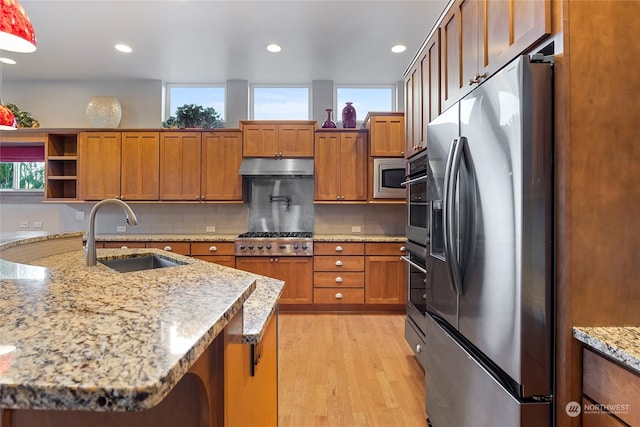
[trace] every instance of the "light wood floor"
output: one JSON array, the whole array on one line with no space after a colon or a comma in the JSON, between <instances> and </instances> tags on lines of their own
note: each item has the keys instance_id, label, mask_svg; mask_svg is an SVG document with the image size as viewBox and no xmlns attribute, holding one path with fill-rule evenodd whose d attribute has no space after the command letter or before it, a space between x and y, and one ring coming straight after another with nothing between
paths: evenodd
<instances>
[{"instance_id":1,"label":"light wood floor","mask_svg":"<svg viewBox=\"0 0 640 427\"><path fill-rule=\"evenodd\" d=\"M427 425L424 407L424 372L404 339L404 315L342 314L301 314L279 313L279 427L305 427L310 426L423 427Z\"/></svg>"}]
</instances>

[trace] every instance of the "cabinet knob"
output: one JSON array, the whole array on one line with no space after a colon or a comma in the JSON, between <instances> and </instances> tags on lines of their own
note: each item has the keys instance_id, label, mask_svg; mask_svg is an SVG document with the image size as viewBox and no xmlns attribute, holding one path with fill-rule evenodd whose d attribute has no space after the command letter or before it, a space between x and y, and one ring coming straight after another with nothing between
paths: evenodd
<instances>
[{"instance_id":1,"label":"cabinet knob","mask_svg":"<svg viewBox=\"0 0 640 427\"><path fill-rule=\"evenodd\" d=\"M336 299L341 299L343 298L343 294L341 293L336 293L335 296Z\"/></svg>"},{"instance_id":2,"label":"cabinet knob","mask_svg":"<svg viewBox=\"0 0 640 427\"><path fill-rule=\"evenodd\" d=\"M335 252L341 252L343 251L343 247L341 246L336 246L335 250L337 251Z\"/></svg>"},{"instance_id":3,"label":"cabinet knob","mask_svg":"<svg viewBox=\"0 0 640 427\"><path fill-rule=\"evenodd\" d=\"M211 246L209 249L210 252L214 252L217 251L217 247L215 246Z\"/></svg>"},{"instance_id":4,"label":"cabinet knob","mask_svg":"<svg viewBox=\"0 0 640 427\"><path fill-rule=\"evenodd\" d=\"M172 251L172 247L168 245L163 248L165 251Z\"/></svg>"},{"instance_id":5,"label":"cabinet knob","mask_svg":"<svg viewBox=\"0 0 640 427\"><path fill-rule=\"evenodd\" d=\"M124 245L119 248L122 249L125 250L123 249L128 249L128 246Z\"/></svg>"},{"instance_id":6,"label":"cabinet knob","mask_svg":"<svg viewBox=\"0 0 640 427\"><path fill-rule=\"evenodd\" d=\"M400 249L401 252L405 252L406 250L405 246L401 246Z\"/></svg>"},{"instance_id":7,"label":"cabinet knob","mask_svg":"<svg viewBox=\"0 0 640 427\"><path fill-rule=\"evenodd\" d=\"M336 266L342 266L343 264L344 263L340 260L337 260L335 263Z\"/></svg>"},{"instance_id":8,"label":"cabinet knob","mask_svg":"<svg viewBox=\"0 0 640 427\"><path fill-rule=\"evenodd\" d=\"M343 281L342 277L336 277L335 282L338 283L342 283Z\"/></svg>"},{"instance_id":9,"label":"cabinet knob","mask_svg":"<svg viewBox=\"0 0 640 427\"><path fill-rule=\"evenodd\" d=\"M422 350L422 346L419 344L417 344L416 347L416 353L420 353Z\"/></svg>"}]
</instances>

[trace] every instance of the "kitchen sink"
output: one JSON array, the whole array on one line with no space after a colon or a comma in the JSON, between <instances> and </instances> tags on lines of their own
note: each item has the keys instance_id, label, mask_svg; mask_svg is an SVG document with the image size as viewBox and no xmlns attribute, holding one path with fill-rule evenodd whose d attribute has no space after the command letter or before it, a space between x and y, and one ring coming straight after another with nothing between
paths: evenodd
<instances>
[{"instance_id":1,"label":"kitchen sink","mask_svg":"<svg viewBox=\"0 0 640 427\"><path fill-rule=\"evenodd\" d=\"M146 254L142 255L132 255L127 257L111 259L102 259L97 261L102 264L121 273L145 270L171 267L183 265L186 265L186 263L153 254Z\"/></svg>"}]
</instances>

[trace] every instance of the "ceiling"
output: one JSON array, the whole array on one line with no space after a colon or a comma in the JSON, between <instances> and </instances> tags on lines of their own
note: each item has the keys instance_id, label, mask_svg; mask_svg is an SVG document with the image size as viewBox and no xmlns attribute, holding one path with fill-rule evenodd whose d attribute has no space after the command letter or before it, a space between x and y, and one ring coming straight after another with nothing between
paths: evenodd
<instances>
[{"instance_id":1,"label":"ceiling","mask_svg":"<svg viewBox=\"0 0 640 427\"><path fill-rule=\"evenodd\" d=\"M375 1L291 0L287 1L153 0L118 0L104 1L82 0L20 0L34 26L38 44L36 52L29 54L2 52L2 56L14 59L17 65L3 65L3 79L8 80L96 80L151 79L172 83L222 83L230 79L245 79L252 83L267 84L306 84L313 80L331 80L339 84L387 84L402 80L404 72L449 0ZM115 43L126 43L134 49L131 54L123 54L114 49ZM271 43L279 43L283 50L275 55L264 48ZM393 54L390 50L394 44L406 44L405 53Z\"/></svg>"}]
</instances>

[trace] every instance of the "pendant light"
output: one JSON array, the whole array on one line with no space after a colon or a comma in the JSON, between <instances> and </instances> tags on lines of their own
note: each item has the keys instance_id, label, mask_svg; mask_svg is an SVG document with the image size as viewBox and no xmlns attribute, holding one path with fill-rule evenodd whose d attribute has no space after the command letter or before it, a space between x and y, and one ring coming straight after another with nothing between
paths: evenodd
<instances>
[{"instance_id":1,"label":"pendant light","mask_svg":"<svg viewBox=\"0 0 640 427\"><path fill-rule=\"evenodd\" d=\"M12 111L5 105L1 104L0 107L0 130L17 130L17 125L15 117Z\"/></svg>"},{"instance_id":2,"label":"pendant light","mask_svg":"<svg viewBox=\"0 0 640 427\"><path fill-rule=\"evenodd\" d=\"M33 27L23 7L19 4L17 0L0 0L0 49L14 52L25 53L30 53L36 51L36 39Z\"/></svg>"}]
</instances>

